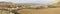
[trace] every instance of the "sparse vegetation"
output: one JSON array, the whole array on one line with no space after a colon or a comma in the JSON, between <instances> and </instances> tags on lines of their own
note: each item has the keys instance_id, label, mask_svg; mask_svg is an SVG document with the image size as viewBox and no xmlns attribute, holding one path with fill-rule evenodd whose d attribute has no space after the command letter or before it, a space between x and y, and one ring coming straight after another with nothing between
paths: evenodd
<instances>
[{"instance_id":1,"label":"sparse vegetation","mask_svg":"<svg viewBox=\"0 0 60 14\"><path fill-rule=\"evenodd\" d=\"M47 6L50 8L56 8L56 6L50 5Z\"/></svg>"},{"instance_id":2,"label":"sparse vegetation","mask_svg":"<svg viewBox=\"0 0 60 14\"><path fill-rule=\"evenodd\" d=\"M36 7L28 7L33 5L22 5L22 4L16 4L16 3L12 3L12 2L0 2L0 6L2 9L0 9L1 10L5 11L5 10L16 14L20 14L19 13L15 11L16 9L15 8L17 8L17 7L21 9L44 9L44 7L42 6L40 7L39 6L36 6ZM14 11L11 10L11 8L15 9ZM8 10L9 8L10 10ZM24 8L24 7L26 7ZM2 4L1 4L2 3ZM18 10L18 9L17 10Z\"/></svg>"}]
</instances>

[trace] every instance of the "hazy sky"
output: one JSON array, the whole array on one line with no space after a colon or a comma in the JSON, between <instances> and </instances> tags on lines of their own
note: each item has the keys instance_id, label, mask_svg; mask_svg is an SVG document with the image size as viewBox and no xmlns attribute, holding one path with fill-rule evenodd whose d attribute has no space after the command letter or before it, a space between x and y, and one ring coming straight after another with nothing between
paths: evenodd
<instances>
[{"instance_id":1,"label":"hazy sky","mask_svg":"<svg viewBox=\"0 0 60 14\"><path fill-rule=\"evenodd\" d=\"M52 2L52 0L0 0L1 1L10 1L18 3L42 3L46 4L50 2Z\"/></svg>"}]
</instances>

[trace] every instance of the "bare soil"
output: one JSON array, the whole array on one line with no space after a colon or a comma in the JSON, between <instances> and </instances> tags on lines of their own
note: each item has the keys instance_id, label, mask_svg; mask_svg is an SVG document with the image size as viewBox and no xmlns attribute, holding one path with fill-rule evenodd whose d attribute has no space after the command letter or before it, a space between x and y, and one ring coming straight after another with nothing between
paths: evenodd
<instances>
[{"instance_id":1,"label":"bare soil","mask_svg":"<svg viewBox=\"0 0 60 14\"><path fill-rule=\"evenodd\" d=\"M39 10L33 9L25 9L17 11L18 13L23 14L60 14L60 8L50 8L46 9L37 9ZM0 14L13 14L8 12L9 11L4 11L0 10Z\"/></svg>"},{"instance_id":2,"label":"bare soil","mask_svg":"<svg viewBox=\"0 0 60 14\"><path fill-rule=\"evenodd\" d=\"M37 9L39 10L29 9L19 10L18 12L21 14L60 14L60 8L49 8L47 9Z\"/></svg>"}]
</instances>

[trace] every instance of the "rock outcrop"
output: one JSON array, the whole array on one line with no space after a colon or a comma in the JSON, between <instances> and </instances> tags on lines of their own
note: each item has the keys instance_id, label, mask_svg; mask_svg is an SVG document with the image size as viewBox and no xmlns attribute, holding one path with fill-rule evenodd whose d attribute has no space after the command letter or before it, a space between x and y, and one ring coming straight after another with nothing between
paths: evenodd
<instances>
[{"instance_id":1,"label":"rock outcrop","mask_svg":"<svg viewBox=\"0 0 60 14\"><path fill-rule=\"evenodd\" d=\"M11 12L13 14L14 14L18 13L19 14L17 11L19 10L26 9L42 9L40 8L44 9L42 8L48 8L48 6L46 5L29 5L23 4L25 5L19 4L18 4L10 2L0 2L0 11L1 9L4 14L4 11L8 11L8 13Z\"/></svg>"}]
</instances>

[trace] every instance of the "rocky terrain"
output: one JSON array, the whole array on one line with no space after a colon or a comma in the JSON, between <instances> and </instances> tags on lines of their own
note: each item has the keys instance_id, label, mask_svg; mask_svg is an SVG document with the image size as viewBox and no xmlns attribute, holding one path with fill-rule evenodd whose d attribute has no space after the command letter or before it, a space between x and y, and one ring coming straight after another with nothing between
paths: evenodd
<instances>
[{"instance_id":1,"label":"rocky terrain","mask_svg":"<svg viewBox=\"0 0 60 14\"><path fill-rule=\"evenodd\" d=\"M16 4L16 3L12 3L12 2L0 2L0 14L21 14L21 13L19 13L21 9L21 11L26 10L28 11L29 9L32 9L33 10L34 9L34 10L37 10L37 9L47 9L47 5L29 5L29 4L25 4L24 6L23 4ZM22 14L23 14L23 13Z\"/></svg>"},{"instance_id":2,"label":"rocky terrain","mask_svg":"<svg viewBox=\"0 0 60 14\"><path fill-rule=\"evenodd\" d=\"M19 4L11 2L0 2L0 14L60 14L60 12L59 8L60 10L59 5L55 5L51 4L51 5L40 4L36 5L38 4L33 5L35 4Z\"/></svg>"}]
</instances>

